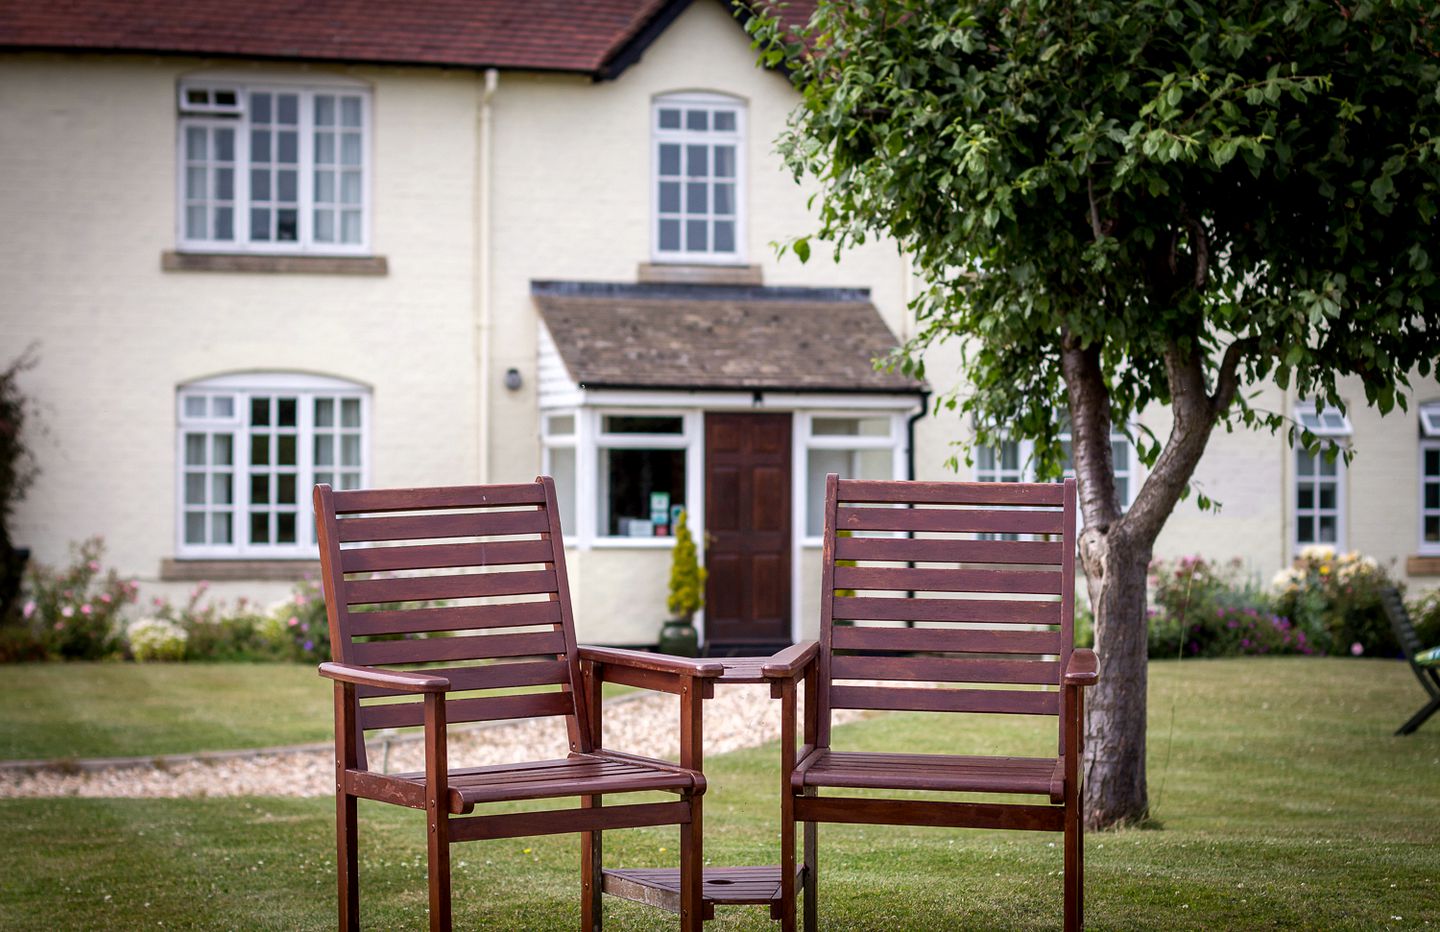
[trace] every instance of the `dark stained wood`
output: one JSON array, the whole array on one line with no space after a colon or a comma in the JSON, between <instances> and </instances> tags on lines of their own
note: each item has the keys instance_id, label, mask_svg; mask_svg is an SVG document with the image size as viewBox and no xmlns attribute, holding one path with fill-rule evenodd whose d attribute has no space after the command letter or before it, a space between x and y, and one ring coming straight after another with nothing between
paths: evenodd
<instances>
[{"instance_id":1,"label":"dark stained wood","mask_svg":"<svg viewBox=\"0 0 1440 932\"><path fill-rule=\"evenodd\" d=\"M364 636L553 625L562 623L561 603L554 601L543 602L531 601L499 604L452 606L398 610L357 611L349 613L350 632L354 636Z\"/></svg>"},{"instance_id":2,"label":"dark stained wood","mask_svg":"<svg viewBox=\"0 0 1440 932\"><path fill-rule=\"evenodd\" d=\"M836 539L836 558L842 560L897 562L927 561L948 563L1053 565L1062 562L1063 545L1057 541L972 540L950 538L921 538L863 537L848 536Z\"/></svg>"},{"instance_id":3,"label":"dark stained wood","mask_svg":"<svg viewBox=\"0 0 1440 932\"><path fill-rule=\"evenodd\" d=\"M952 482L841 480L844 485L843 501L854 503L888 503L897 504L1046 506L1061 507L1064 501L1063 486L1057 483L976 483Z\"/></svg>"},{"instance_id":4,"label":"dark stained wood","mask_svg":"<svg viewBox=\"0 0 1440 932\"><path fill-rule=\"evenodd\" d=\"M706 442L706 569L706 643L788 643L790 638L791 490L791 415L768 413L707 413L705 420Z\"/></svg>"},{"instance_id":5,"label":"dark stained wood","mask_svg":"<svg viewBox=\"0 0 1440 932\"><path fill-rule=\"evenodd\" d=\"M832 691L832 706L836 708L887 710L1056 715L1059 711L1059 693L1030 690L932 689L853 686L833 686Z\"/></svg>"},{"instance_id":6,"label":"dark stained wood","mask_svg":"<svg viewBox=\"0 0 1440 932\"><path fill-rule=\"evenodd\" d=\"M805 823L805 929L817 930L815 823L824 822L1064 831L1064 928L1077 932L1082 921L1083 857L1080 823L1080 717L1083 689L1099 675L1092 652L1074 650L1075 484L885 482L827 479L820 637L814 677L815 740L793 755L796 711L792 693L783 704L782 866L793 863L794 822ZM886 753L831 749L830 712L834 707L910 711L1055 715L1059 725L1055 758ZM820 791L950 792L1041 796L1048 804L1013 804L831 795ZM1050 534L1047 540L991 540L933 536L941 534ZM782 930L795 928L794 890L782 894ZM908 537L838 536L842 532L906 532ZM996 688L946 688L893 684L993 684ZM967 592L994 594L995 598L952 597Z\"/></svg>"},{"instance_id":7,"label":"dark stained wood","mask_svg":"<svg viewBox=\"0 0 1440 932\"><path fill-rule=\"evenodd\" d=\"M1001 683L1056 686L1060 684L1060 667L1057 661L985 660L950 657L836 656L831 670L835 679L859 679L980 683Z\"/></svg>"},{"instance_id":8,"label":"dark stained wood","mask_svg":"<svg viewBox=\"0 0 1440 932\"><path fill-rule=\"evenodd\" d=\"M1060 652L1060 634L1052 631L993 631L970 629L930 628L868 627L839 627L833 633L833 650L870 650L993 653L1052 654Z\"/></svg>"},{"instance_id":9,"label":"dark stained wood","mask_svg":"<svg viewBox=\"0 0 1440 932\"><path fill-rule=\"evenodd\" d=\"M548 540L518 540L514 541L486 541L451 544L373 547L342 551L342 565L346 573L489 566L507 566L523 564L540 564L552 562L554 557L552 545Z\"/></svg>"},{"instance_id":10,"label":"dark stained wood","mask_svg":"<svg viewBox=\"0 0 1440 932\"><path fill-rule=\"evenodd\" d=\"M342 543L463 538L533 534L548 530L544 511L529 510L486 514L448 514L441 516L404 516L347 518L337 522L338 541Z\"/></svg>"},{"instance_id":11,"label":"dark stained wood","mask_svg":"<svg viewBox=\"0 0 1440 932\"><path fill-rule=\"evenodd\" d=\"M600 678L584 676L574 626L553 481L543 477L532 484L339 492L317 485L314 496L323 585L334 661L320 671L335 680L337 861L340 928L358 929L357 797L425 811L429 918L432 931L451 928L450 844L474 839L575 832L585 835L582 916L597 929L602 829L671 824L682 825L682 869L698 890L700 798L705 788L698 753L677 764L601 750ZM447 733L450 723L562 715L572 752L567 759L450 770L447 758ZM367 769L364 730L424 725L425 771L391 776ZM698 745L698 698L724 667L701 661L666 675L692 696L694 722L681 732ZM579 797L582 808L468 816L478 807L501 801ZM680 794L677 802L601 806L602 795L659 791ZM453 633L459 636L393 640L364 640L379 635ZM475 695L489 690L539 686L550 690L516 695ZM443 662L440 668L396 671L383 665ZM700 932L701 911L692 908L683 928ZM464 599L507 599L486 604L442 604ZM391 697L424 694L422 701L386 702ZM350 611L351 605L383 605L375 610ZM475 540L481 538L531 536L528 540Z\"/></svg>"},{"instance_id":12,"label":"dark stained wood","mask_svg":"<svg viewBox=\"0 0 1440 932\"><path fill-rule=\"evenodd\" d=\"M839 596L833 599L832 618L839 620L988 623L1038 625L1059 625L1061 620L1062 604L1057 601L985 599L899 598L854 596L848 597Z\"/></svg>"},{"instance_id":13,"label":"dark stained wood","mask_svg":"<svg viewBox=\"0 0 1440 932\"><path fill-rule=\"evenodd\" d=\"M842 530L863 531L912 531L917 532L1058 534L1062 532L1063 514L1057 511L1008 511L922 508L902 509L875 507L841 507L837 514L837 527Z\"/></svg>"},{"instance_id":14,"label":"dark stained wood","mask_svg":"<svg viewBox=\"0 0 1440 932\"><path fill-rule=\"evenodd\" d=\"M961 570L926 568L894 568L837 566L835 573L835 586L844 589L898 590L907 591L1012 593L1060 595L1061 583L1058 573L1050 571L988 570Z\"/></svg>"},{"instance_id":15,"label":"dark stained wood","mask_svg":"<svg viewBox=\"0 0 1440 932\"><path fill-rule=\"evenodd\" d=\"M771 904L781 899L781 869L776 866L741 866L737 867L709 867L703 873L703 892L707 918L713 918L715 905ZM604 872L605 892L649 904L673 913L679 914L680 876L676 869L611 869Z\"/></svg>"}]
</instances>

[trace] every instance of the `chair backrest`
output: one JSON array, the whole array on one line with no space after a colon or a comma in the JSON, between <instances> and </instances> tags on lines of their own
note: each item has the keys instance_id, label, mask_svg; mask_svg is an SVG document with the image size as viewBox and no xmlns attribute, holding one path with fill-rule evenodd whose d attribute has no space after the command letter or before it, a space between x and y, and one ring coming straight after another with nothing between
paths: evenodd
<instances>
[{"instance_id":1,"label":"chair backrest","mask_svg":"<svg viewBox=\"0 0 1440 932\"><path fill-rule=\"evenodd\" d=\"M447 697L446 718L451 723L565 715L573 746L587 752L591 744L577 723L587 720L577 706L583 703L573 619L553 480L542 476L535 483L444 488L339 491L317 484L314 502L333 660L393 669L421 669L449 677L453 690ZM363 702L406 694L357 686L358 724L362 731L423 724L423 701ZM496 696L493 690L542 686L534 692Z\"/></svg>"},{"instance_id":2,"label":"chair backrest","mask_svg":"<svg viewBox=\"0 0 1440 932\"><path fill-rule=\"evenodd\" d=\"M1422 666L1414 661L1415 656L1429 646L1420 640L1398 589L1387 585L1380 590L1380 599L1393 631L1406 659L1415 675L1425 689L1433 695L1440 695L1440 670Z\"/></svg>"},{"instance_id":3,"label":"chair backrest","mask_svg":"<svg viewBox=\"0 0 1440 932\"><path fill-rule=\"evenodd\" d=\"M1074 572L1076 521L1074 479L1059 483L982 483L842 480L832 473L827 479L819 679L819 745L829 746L829 711L836 708L1062 715L1061 674L1073 648Z\"/></svg>"}]
</instances>

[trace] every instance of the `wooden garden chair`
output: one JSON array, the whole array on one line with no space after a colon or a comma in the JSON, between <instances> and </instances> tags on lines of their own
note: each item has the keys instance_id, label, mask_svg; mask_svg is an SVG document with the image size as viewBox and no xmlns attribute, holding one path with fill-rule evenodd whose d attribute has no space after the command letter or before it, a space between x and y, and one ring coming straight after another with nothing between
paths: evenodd
<instances>
[{"instance_id":1,"label":"wooden garden chair","mask_svg":"<svg viewBox=\"0 0 1440 932\"><path fill-rule=\"evenodd\" d=\"M1414 674L1430 700L1395 732L1397 736L1411 734L1440 709L1440 669L1417 662L1417 658L1427 647L1419 639L1399 591L1393 587L1386 587L1381 590L1381 601L1396 637Z\"/></svg>"},{"instance_id":2,"label":"wooden garden chair","mask_svg":"<svg viewBox=\"0 0 1440 932\"><path fill-rule=\"evenodd\" d=\"M681 929L702 930L700 830L704 776L685 762L699 759L697 751L682 744L681 764L634 756L600 747L598 693L582 682L581 661L645 671L658 681L694 685L724 672L719 663L577 646L553 481L544 476L533 483L449 488L341 491L319 484L314 495L324 588L334 661L320 665L321 674L335 681L337 839L340 928L359 929L356 799L365 798L421 810L426 814L430 929L451 928L450 845L455 842L561 833L582 833L582 929L600 930L598 838L602 829L673 824L680 825ZM563 716L570 746L567 758L451 770L447 763L447 724L534 717ZM367 730L424 725L425 770L417 773L388 774L369 769L364 738ZM580 807L476 815L492 803L579 797ZM678 794L678 800L601 806L601 795L662 791ZM376 704L377 699L399 696L413 700ZM542 687L537 691L513 694L515 687Z\"/></svg>"},{"instance_id":3,"label":"wooden garden chair","mask_svg":"<svg viewBox=\"0 0 1440 932\"><path fill-rule=\"evenodd\" d=\"M795 822L804 823L805 929L816 930L816 826L819 822L1019 829L1064 832L1064 927L1073 931L1082 925L1082 821L1080 787L1083 688L1098 680L1095 654L1073 646L1074 570L1076 522L1074 480L1056 484L845 481L832 474L827 482L820 641L779 654L764 668L784 697L782 860L786 930L795 924ZM833 748L830 718L833 709L855 709L1043 715L1057 717L1057 754L1043 758L871 752ZM983 802L837 795L853 789L1031 796L1034 802ZM802 747L795 751L795 689L803 678L808 689Z\"/></svg>"}]
</instances>

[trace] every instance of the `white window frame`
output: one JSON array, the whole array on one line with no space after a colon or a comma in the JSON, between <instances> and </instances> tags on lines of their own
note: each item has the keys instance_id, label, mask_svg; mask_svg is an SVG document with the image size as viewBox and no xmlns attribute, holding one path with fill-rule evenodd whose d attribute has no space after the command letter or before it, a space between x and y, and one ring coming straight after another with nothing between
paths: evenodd
<instances>
[{"instance_id":1,"label":"white window frame","mask_svg":"<svg viewBox=\"0 0 1440 932\"><path fill-rule=\"evenodd\" d=\"M1127 511L1133 504L1141 482L1140 464L1135 444L1123 431L1113 428L1109 437L1112 444L1116 441L1125 441L1127 453L1125 463L1114 462L1116 479L1123 477L1127 479L1127 495L1120 501L1121 512ZM1028 440L1004 441L1017 443L1020 465L1019 471L999 469L994 471L998 474L1016 474L1018 479L1000 479L984 478L978 464L974 468L973 479L978 482L991 481L1013 481L1032 482L1037 481L1035 469L1034 441ZM1060 443L1074 443L1070 430L1063 430L1056 436ZM1073 460L1071 467L1063 471L1062 478L1075 478ZM976 449L986 445L976 443Z\"/></svg>"},{"instance_id":2,"label":"white window frame","mask_svg":"<svg viewBox=\"0 0 1440 932\"><path fill-rule=\"evenodd\" d=\"M818 495L822 500L825 493L823 482L816 489L809 486L809 453L818 450L835 450L847 452L859 452L873 450L891 450L891 479L900 479L906 475L906 414L898 413L842 409L802 411L795 412L793 422L794 451L792 468L795 503L792 516L792 534L802 547L823 546L823 527L821 534L810 534L809 508L812 497ZM815 420L847 419L880 419L888 419L889 432L885 434L814 434Z\"/></svg>"},{"instance_id":3,"label":"white window frame","mask_svg":"<svg viewBox=\"0 0 1440 932\"><path fill-rule=\"evenodd\" d=\"M653 99L650 111L651 163L650 180L651 258L655 264L689 264L740 265L746 263L747 197L747 104L742 98L716 93L686 92L660 95ZM706 217L713 220L714 164L713 145L733 144L735 151L734 194L735 249L729 252L680 250L663 252L660 247L660 148L662 144L679 144L683 147L688 144L704 144L711 147L708 163L710 188L707 196L711 210ZM711 107L711 119L715 108L734 111L737 126L733 132L711 130L695 131L682 127L678 129L661 129L660 110L678 108L683 111L687 107ZM684 243L684 185L682 181L682 211L680 215ZM713 245L713 225L707 241Z\"/></svg>"},{"instance_id":4,"label":"white window frame","mask_svg":"<svg viewBox=\"0 0 1440 932\"><path fill-rule=\"evenodd\" d=\"M1321 450L1315 454L1316 469L1325 456L1324 449L1330 447L1337 448L1334 465L1336 539L1332 542L1314 540L1302 541L1299 536L1302 513L1313 519L1314 536L1318 537L1319 518L1333 509L1322 509L1319 504L1321 479L1318 472L1308 477L1301 477L1299 469L1301 457L1309 455L1303 447L1295 447L1292 456L1292 467L1288 508L1291 518L1290 542L1294 553L1307 546L1332 546L1338 551L1346 549L1348 536L1347 466L1343 454L1343 448L1354 432L1349 418L1338 410L1318 402L1302 401L1296 405L1293 413L1296 422L1324 441ZM1299 495L1302 479L1312 485L1312 507L1302 512L1299 506Z\"/></svg>"},{"instance_id":5,"label":"white window frame","mask_svg":"<svg viewBox=\"0 0 1440 932\"><path fill-rule=\"evenodd\" d=\"M177 93L175 240L180 251L194 253L359 256L371 255L373 206L373 99L369 84L336 77L307 76L296 80L220 74L193 75L179 82ZM297 173L297 240L251 242L250 237L250 116L249 93L298 94L299 102ZM359 243L319 242L314 240L315 186L315 96L320 95L358 96L360 100L360 149L360 239ZM186 236L187 171L186 128L193 126L212 128L223 125L235 128L233 200L234 207L233 240L198 239ZM234 91L242 102L235 107L187 103L188 91L201 89ZM340 180L337 170L337 198Z\"/></svg>"},{"instance_id":6,"label":"white window frame","mask_svg":"<svg viewBox=\"0 0 1440 932\"><path fill-rule=\"evenodd\" d=\"M175 539L178 558L290 559L317 559L310 494L316 472L338 472L340 466L314 467L314 398L357 398L360 403L360 488L371 485L371 393L369 387L346 380L296 373L247 373L200 380L180 385L176 392ZM251 397L282 395L297 397L296 455L296 544L249 544L248 501L249 493L250 401ZM232 435L232 489L230 506L231 544L186 543L186 474L186 434L206 432L207 437L223 432ZM233 400L231 416L197 418L186 414L186 398L228 396ZM214 470L207 467L204 471L208 484ZM209 512L222 510L207 506Z\"/></svg>"},{"instance_id":7,"label":"white window frame","mask_svg":"<svg viewBox=\"0 0 1440 932\"><path fill-rule=\"evenodd\" d=\"M674 546L674 535L659 537L632 537L608 534L606 528L609 511L608 486L601 481L600 468L603 451L614 449L685 451L686 507L691 528L697 526L694 520L698 489L703 495L703 456L701 439L703 435L703 412L672 409L619 409L606 407L587 409L588 435L585 445L589 452L588 465L582 466L577 455L577 470L587 469L594 481L594 495L578 500L593 502L595 507L582 509L589 512L591 541L598 547L670 548ZM626 417L673 417L681 419L681 432L673 434L610 433L603 431L604 419L611 416Z\"/></svg>"},{"instance_id":8,"label":"white window frame","mask_svg":"<svg viewBox=\"0 0 1440 932\"><path fill-rule=\"evenodd\" d=\"M579 494L580 476L580 460L581 410L573 408L542 410L540 414L542 454L541 473L556 479L557 498L560 506L562 532L566 546L574 546L579 540L579 523L581 511ZM555 450L570 450L573 454L573 474L569 483L562 483L554 470L554 454ZM565 433L554 430L552 425L555 420L566 417L571 418L571 432Z\"/></svg>"},{"instance_id":9,"label":"white window frame","mask_svg":"<svg viewBox=\"0 0 1440 932\"><path fill-rule=\"evenodd\" d=\"M1419 482L1418 510L1419 514L1418 539L1418 552L1423 555L1440 555L1440 541L1430 542L1426 540L1425 529L1426 518L1432 516L1440 518L1440 508L1426 508L1426 493L1427 481L1440 486L1440 473L1433 477L1426 477L1426 459L1428 451L1440 454L1440 402L1430 402L1419 407L1420 438L1419 443L1417 471Z\"/></svg>"}]
</instances>

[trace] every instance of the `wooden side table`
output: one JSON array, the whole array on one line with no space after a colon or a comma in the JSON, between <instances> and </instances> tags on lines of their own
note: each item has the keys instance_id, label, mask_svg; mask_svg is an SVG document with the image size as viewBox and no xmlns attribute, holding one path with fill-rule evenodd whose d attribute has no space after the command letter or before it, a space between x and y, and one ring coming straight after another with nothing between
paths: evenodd
<instances>
[{"instance_id":1,"label":"wooden side table","mask_svg":"<svg viewBox=\"0 0 1440 932\"><path fill-rule=\"evenodd\" d=\"M703 770L703 700L714 697L714 685L770 685L772 695L786 705L782 728L781 779L793 769L795 761L794 707L798 675L787 677L766 676L762 669L777 657L715 658L725 666L721 676L662 682L621 667L586 671L598 730L599 690L602 680L679 693L681 701L681 766ZM713 919L718 905L769 905L771 918L794 928L794 885L783 884L780 865L705 867L701 895L703 920ZM600 887L589 894L594 900L593 915L599 917L599 898L602 893L660 908L679 915L681 910L680 870L673 868L648 869L602 868L600 864L600 842L597 834L587 855L601 879ZM807 875L807 863L795 867L795 886L803 883ZM695 838L702 838L701 826L692 826ZM793 838L781 840L793 849Z\"/></svg>"}]
</instances>

